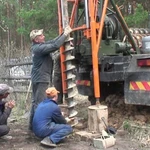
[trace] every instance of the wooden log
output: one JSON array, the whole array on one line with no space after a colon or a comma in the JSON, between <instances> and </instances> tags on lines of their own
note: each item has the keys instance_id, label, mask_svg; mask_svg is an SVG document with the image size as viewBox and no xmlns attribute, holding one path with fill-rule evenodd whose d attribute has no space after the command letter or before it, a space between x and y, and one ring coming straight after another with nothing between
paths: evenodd
<instances>
[{"instance_id":1,"label":"wooden log","mask_svg":"<svg viewBox=\"0 0 150 150\"><path fill-rule=\"evenodd\" d=\"M108 110L107 106L103 105L91 105L93 106L89 106L88 109L88 128L89 132L100 133L101 133L101 131L106 129L106 127L104 123L101 118L104 118L104 120L107 126L108 124Z\"/></svg>"}]
</instances>

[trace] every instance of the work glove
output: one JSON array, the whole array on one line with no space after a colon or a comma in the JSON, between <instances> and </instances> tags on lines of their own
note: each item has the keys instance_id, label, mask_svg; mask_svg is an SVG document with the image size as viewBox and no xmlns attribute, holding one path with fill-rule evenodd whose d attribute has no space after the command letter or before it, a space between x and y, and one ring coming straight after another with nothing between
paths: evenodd
<instances>
[{"instance_id":1,"label":"work glove","mask_svg":"<svg viewBox=\"0 0 150 150\"><path fill-rule=\"evenodd\" d=\"M72 32L72 30L70 26L68 25L69 26L65 27L64 31L64 35L67 36Z\"/></svg>"}]
</instances>

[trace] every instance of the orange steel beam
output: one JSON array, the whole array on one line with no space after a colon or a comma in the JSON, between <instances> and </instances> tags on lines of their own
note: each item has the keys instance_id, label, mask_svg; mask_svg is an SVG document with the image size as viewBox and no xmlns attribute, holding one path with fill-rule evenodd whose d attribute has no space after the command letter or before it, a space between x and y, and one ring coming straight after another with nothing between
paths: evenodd
<instances>
[{"instance_id":1,"label":"orange steel beam","mask_svg":"<svg viewBox=\"0 0 150 150\"><path fill-rule=\"evenodd\" d=\"M66 0L69 2L74 2L79 0Z\"/></svg>"},{"instance_id":2,"label":"orange steel beam","mask_svg":"<svg viewBox=\"0 0 150 150\"><path fill-rule=\"evenodd\" d=\"M88 5L89 9L90 20L91 34L91 38L92 54L92 61L93 67L94 87L94 93L96 98L99 98L100 97L100 93L99 78L98 63L98 57L97 52L99 51L95 48L97 48L96 45L97 44L96 41L97 41L96 36L96 23L94 15L95 17L95 8L93 2L91 1L93 0L89 1L89 7Z\"/></svg>"},{"instance_id":3,"label":"orange steel beam","mask_svg":"<svg viewBox=\"0 0 150 150\"><path fill-rule=\"evenodd\" d=\"M67 85L66 81L65 83L67 76L66 78L66 74L64 72L66 69L65 64L63 63L65 60L65 55L63 53L65 50L64 46L61 46L60 49L60 55L61 65L61 69L62 81L63 93L66 93ZM59 33L60 35L63 31L62 22L61 12L61 8L59 7L61 7L60 0L57 0L58 8L58 15L59 29Z\"/></svg>"},{"instance_id":4,"label":"orange steel beam","mask_svg":"<svg viewBox=\"0 0 150 150\"><path fill-rule=\"evenodd\" d=\"M73 27L73 31L86 29L86 25L84 23L84 25L74 28Z\"/></svg>"},{"instance_id":5,"label":"orange steel beam","mask_svg":"<svg viewBox=\"0 0 150 150\"><path fill-rule=\"evenodd\" d=\"M104 3L104 7L103 7L101 19L100 24L98 36L98 37L97 39L96 29L97 25L96 24L95 16L96 10L95 12L96 8L95 7L93 7L97 5L93 3L92 0L90 0L89 3L89 11L91 22L90 20L91 32L91 37L92 53L92 57L93 69L94 85L94 93L96 98L100 98L100 83L99 85L100 81L99 73L98 62L98 52L102 36L102 33L104 22L105 17L108 4L108 0L105 0ZM97 1L94 2L97 3Z\"/></svg>"},{"instance_id":6,"label":"orange steel beam","mask_svg":"<svg viewBox=\"0 0 150 150\"><path fill-rule=\"evenodd\" d=\"M77 9L78 4L78 0L76 0L73 5L72 11L70 19L70 23L69 23L71 27L72 29L73 27L75 15L75 13Z\"/></svg>"},{"instance_id":7,"label":"orange steel beam","mask_svg":"<svg viewBox=\"0 0 150 150\"><path fill-rule=\"evenodd\" d=\"M107 9L108 3L109 0L105 0L104 3L101 17L100 25L98 37L97 41L98 39L97 43L98 41L97 46L97 50L98 50L101 42L102 34L104 23L106 13Z\"/></svg>"},{"instance_id":8,"label":"orange steel beam","mask_svg":"<svg viewBox=\"0 0 150 150\"><path fill-rule=\"evenodd\" d=\"M97 43L96 47L96 51L94 55L97 55L95 56L93 57L98 57L97 54L98 56L98 52L101 42L103 29L105 17L108 5L108 1L110 0L105 0L104 3L102 13L100 22L100 26L98 34ZM97 82L100 83L99 81L100 80L99 71L98 74L99 77ZM98 71L98 67L97 64L95 65L97 68ZM100 90L100 84L99 85L99 92ZM97 89L95 85L96 91ZM97 62L98 64L98 59Z\"/></svg>"}]
</instances>

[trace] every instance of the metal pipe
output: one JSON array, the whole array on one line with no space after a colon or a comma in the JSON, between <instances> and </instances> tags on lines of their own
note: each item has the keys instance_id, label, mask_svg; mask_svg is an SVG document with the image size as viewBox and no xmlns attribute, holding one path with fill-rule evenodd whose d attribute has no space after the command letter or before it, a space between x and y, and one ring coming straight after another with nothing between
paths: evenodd
<instances>
[{"instance_id":1,"label":"metal pipe","mask_svg":"<svg viewBox=\"0 0 150 150\"><path fill-rule=\"evenodd\" d=\"M85 0L85 13L86 25L88 29L90 27L89 22L89 18L88 5L88 0Z\"/></svg>"},{"instance_id":2,"label":"metal pipe","mask_svg":"<svg viewBox=\"0 0 150 150\"><path fill-rule=\"evenodd\" d=\"M135 51L136 51L136 45L133 39L131 34L130 33L127 25L123 18L119 9L115 4L114 0L110 0L111 3L113 7L114 11L115 11L119 21L120 21L121 25L122 25L123 29L127 35L132 46Z\"/></svg>"},{"instance_id":3,"label":"metal pipe","mask_svg":"<svg viewBox=\"0 0 150 150\"><path fill-rule=\"evenodd\" d=\"M64 17L63 5L63 0L61 0L61 13L62 17L61 15L62 20L61 18L62 22L62 27L64 28L65 27L64 23L63 19L64 21L63 15Z\"/></svg>"}]
</instances>

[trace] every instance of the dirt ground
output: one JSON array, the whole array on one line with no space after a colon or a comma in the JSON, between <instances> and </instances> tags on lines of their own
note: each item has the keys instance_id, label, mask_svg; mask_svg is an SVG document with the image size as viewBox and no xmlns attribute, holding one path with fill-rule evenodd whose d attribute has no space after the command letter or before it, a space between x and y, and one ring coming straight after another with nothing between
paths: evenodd
<instances>
[{"instance_id":1,"label":"dirt ground","mask_svg":"<svg viewBox=\"0 0 150 150\"><path fill-rule=\"evenodd\" d=\"M150 120L150 111L149 107L143 107L126 105L121 101L121 97L116 98L117 97L112 96L108 97L105 102L101 103L104 104L108 106L109 118L109 126L111 126L117 129L117 134L115 135L116 141L116 142L115 146L108 148L108 150L148 150L150 149L149 145L150 139L149 140L150 126L149 128ZM9 124L9 125L11 129L9 135L12 136L12 139L0 139L0 150L47 150L52 148L40 146L40 141L41 139L36 138L32 133L28 131L28 120L24 118L25 119L18 118L16 119L10 119ZM79 104L76 109L78 110L78 117L83 119L85 122L84 121L84 126L80 129L74 129L74 134L65 139L55 148L52 149L57 150L67 150L65 149L72 150L98 150L93 145L93 141L90 139L84 139L84 140L75 134L76 131L82 131L86 130L87 120L87 111L88 107L90 104L86 98L85 98L81 100L83 101L79 101ZM10 117L13 118L13 116ZM123 129L126 128L126 130Z\"/></svg>"}]
</instances>

